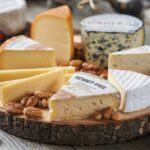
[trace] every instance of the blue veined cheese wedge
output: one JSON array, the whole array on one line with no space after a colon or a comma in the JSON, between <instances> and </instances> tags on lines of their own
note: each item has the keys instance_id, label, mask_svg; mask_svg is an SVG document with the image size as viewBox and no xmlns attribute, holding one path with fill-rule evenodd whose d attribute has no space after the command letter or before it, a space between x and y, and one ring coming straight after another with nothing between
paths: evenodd
<instances>
[{"instance_id":1,"label":"blue veined cheese wedge","mask_svg":"<svg viewBox=\"0 0 150 150\"><path fill-rule=\"evenodd\" d=\"M135 47L142 46L144 43L144 28L143 23L141 20L131 16L119 14L101 14L103 15L98 15L89 17L84 19L81 23L82 42L83 44L84 50L84 54L86 61L98 64L104 67L108 67L108 57L109 53L110 53L123 50L123 49L127 49Z\"/></svg>"},{"instance_id":2,"label":"blue veined cheese wedge","mask_svg":"<svg viewBox=\"0 0 150 150\"><path fill-rule=\"evenodd\" d=\"M109 69L111 69L126 70L133 71L147 75L150 75L150 46L147 45L136 48L133 48L128 50L124 50L122 51L116 52L109 54Z\"/></svg>"},{"instance_id":3,"label":"blue veined cheese wedge","mask_svg":"<svg viewBox=\"0 0 150 150\"><path fill-rule=\"evenodd\" d=\"M55 50L52 48L47 47L42 45L36 41L33 40L25 36L21 35L19 36L13 37L2 44L0 48L1 49L0 56L0 68L1 70L10 69L19 69L38 68L42 68L51 67L56 65L56 61Z\"/></svg>"},{"instance_id":4,"label":"blue veined cheese wedge","mask_svg":"<svg viewBox=\"0 0 150 150\"><path fill-rule=\"evenodd\" d=\"M50 121L65 120L72 119L87 118L98 110L100 110L108 106L110 106L117 110L119 106L120 100L120 95L118 91L106 80L97 76L86 73L80 72L74 74L68 82L64 85L50 98L49 103L50 112L49 113L49 117Z\"/></svg>"},{"instance_id":5,"label":"blue veined cheese wedge","mask_svg":"<svg viewBox=\"0 0 150 150\"><path fill-rule=\"evenodd\" d=\"M150 106L150 91L149 93L150 87L150 78L149 76L134 72L130 71L122 70L116 70L110 69L109 72L108 79L111 84L120 92L121 96L121 101L119 109L124 112L132 112L141 110L146 108Z\"/></svg>"}]
</instances>

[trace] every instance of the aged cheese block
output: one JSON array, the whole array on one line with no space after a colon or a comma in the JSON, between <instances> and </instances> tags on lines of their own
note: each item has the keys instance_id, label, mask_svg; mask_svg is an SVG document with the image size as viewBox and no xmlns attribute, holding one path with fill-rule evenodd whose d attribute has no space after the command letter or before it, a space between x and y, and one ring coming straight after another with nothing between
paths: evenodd
<instances>
[{"instance_id":1,"label":"aged cheese block","mask_svg":"<svg viewBox=\"0 0 150 150\"><path fill-rule=\"evenodd\" d=\"M35 18L32 24L31 35L32 38L49 47L53 47L56 51L56 59L58 63L68 64L70 59L73 57L74 50L73 45L73 32L72 19L72 15L70 10L68 6L65 5L65 6L58 7L53 9L51 9L43 13L42 13Z\"/></svg>"},{"instance_id":2,"label":"aged cheese block","mask_svg":"<svg viewBox=\"0 0 150 150\"><path fill-rule=\"evenodd\" d=\"M150 46L145 46L147 45L140 47L127 50L124 50L119 52L111 53L109 56L109 68L112 69L126 70L133 71L141 73L148 75L150 75Z\"/></svg>"},{"instance_id":3,"label":"aged cheese block","mask_svg":"<svg viewBox=\"0 0 150 150\"><path fill-rule=\"evenodd\" d=\"M55 60L56 62L55 54L55 50L51 48L46 47L33 40L22 35L21 36L17 36L10 39L3 43L0 48L1 49L0 56L0 69L16 69L33 68L48 67L55 66Z\"/></svg>"},{"instance_id":4,"label":"aged cheese block","mask_svg":"<svg viewBox=\"0 0 150 150\"><path fill-rule=\"evenodd\" d=\"M123 50L123 49L127 49L135 47L142 46L144 43L144 29L142 21L134 17L126 15L116 14L101 14L103 15L98 15L86 18L81 23L82 41L84 49L84 54L86 61L92 62L98 64L99 64L104 67L108 67L108 57L109 53L110 53Z\"/></svg>"},{"instance_id":5,"label":"aged cheese block","mask_svg":"<svg viewBox=\"0 0 150 150\"><path fill-rule=\"evenodd\" d=\"M134 72L130 71L120 70L116 70L110 69L109 71L109 75L108 79L110 83L111 83L120 91L121 95L121 101L119 109L124 112L131 112L140 110L150 106L150 91L149 93L150 87L150 78L149 76Z\"/></svg>"},{"instance_id":6,"label":"aged cheese block","mask_svg":"<svg viewBox=\"0 0 150 150\"><path fill-rule=\"evenodd\" d=\"M7 70L1 70L0 73L0 83L6 81L12 80L25 78L40 74L45 73L50 71L55 70L59 68L63 69L65 72L65 74L70 74L71 72L71 74L75 72L75 67L69 66L65 66L67 67L58 67L42 68L27 69L23 69Z\"/></svg>"},{"instance_id":7,"label":"aged cheese block","mask_svg":"<svg viewBox=\"0 0 150 150\"><path fill-rule=\"evenodd\" d=\"M28 78L19 80L5 85L0 87L0 95L3 106L4 105L7 103L14 101L16 101L23 96L29 93L32 93L37 90L41 90L44 89L49 91L50 92L55 92L64 84L65 80L65 74L63 69L59 69L52 71L42 74Z\"/></svg>"},{"instance_id":8,"label":"aged cheese block","mask_svg":"<svg viewBox=\"0 0 150 150\"><path fill-rule=\"evenodd\" d=\"M26 4L25 0L0 0L0 31L1 35L7 36L11 35L16 34L24 30L26 26Z\"/></svg>"},{"instance_id":9,"label":"aged cheese block","mask_svg":"<svg viewBox=\"0 0 150 150\"><path fill-rule=\"evenodd\" d=\"M86 118L88 117L98 110L100 110L108 106L112 106L115 109L117 109L119 105L120 99L118 91L106 80L91 74L80 72L74 74L68 82L64 85L50 98L49 103L50 110L49 117L51 121L82 118Z\"/></svg>"}]
</instances>

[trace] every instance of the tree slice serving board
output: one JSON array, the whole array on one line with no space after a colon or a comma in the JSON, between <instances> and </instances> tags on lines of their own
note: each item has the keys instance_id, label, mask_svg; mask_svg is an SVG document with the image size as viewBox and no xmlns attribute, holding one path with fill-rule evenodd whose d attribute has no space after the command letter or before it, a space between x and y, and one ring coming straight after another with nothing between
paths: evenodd
<instances>
[{"instance_id":1,"label":"tree slice serving board","mask_svg":"<svg viewBox=\"0 0 150 150\"><path fill-rule=\"evenodd\" d=\"M62 145L91 145L108 144L127 141L143 137L150 134L150 108L145 109L140 111L126 114L120 113L120 119L117 121L106 120L96 121L92 119L74 120L65 121L49 122L47 118L39 120L34 120L28 119L23 116L16 116L6 112L4 108L0 107L0 129L1 129L11 134L27 139L35 141L44 143L48 143ZM49 110L45 110L44 113L47 114Z\"/></svg>"}]
</instances>

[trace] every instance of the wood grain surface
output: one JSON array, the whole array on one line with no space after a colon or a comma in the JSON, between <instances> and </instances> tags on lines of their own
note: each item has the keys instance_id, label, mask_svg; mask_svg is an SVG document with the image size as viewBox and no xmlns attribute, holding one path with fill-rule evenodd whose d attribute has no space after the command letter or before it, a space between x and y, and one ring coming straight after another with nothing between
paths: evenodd
<instances>
[{"instance_id":1,"label":"wood grain surface","mask_svg":"<svg viewBox=\"0 0 150 150\"><path fill-rule=\"evenodd\" d=\"M49 145L33 142L27 140L21 139L19 138L6 133L4 131L0 130L0 150L150 150L150 136L146 137L142 139L128 142L116 144L107 145L93 146L63 146Z\"/></svg>"}]
</instances>

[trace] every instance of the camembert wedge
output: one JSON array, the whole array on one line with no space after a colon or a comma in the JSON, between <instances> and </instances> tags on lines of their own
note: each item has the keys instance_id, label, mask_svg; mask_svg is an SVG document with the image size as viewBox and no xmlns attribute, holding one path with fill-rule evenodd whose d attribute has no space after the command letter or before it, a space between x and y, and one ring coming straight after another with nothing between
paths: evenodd
<instances>
[{"instance_id":1,"label":"camembert wedge","mask_svg":"<svg viewBox=\"0 0 150 150\"><path fill-rule=\"evenodd\" d=\"M87 118L91 115L98 110L100 110L108 106L112 106L114 109L118 109L119 104L120 100L118 91L111 85L108 81L94 75L88 74L89 73L78 72L80 73L75 73L68 82L68 83L64 85L53 95L49 101L49 105L50 111L49 115L50 121L63 120L72 119L83 118Z\"/></svg>"},{"instance_id":2,"label":"camembert wedge","mask_svg":"<svg viewBox=\"0 0 150 150\"><path fill-rule=\"evenodd\" d=\"M108 79L110 83L112 83L121 94L121 101L119 109L124 112L131 112L140 110L150 106L150 78L149 76L134 72L130 71L120 70L114 70L110 69L109 71L109 75Z\"/></svg>"},{"instance_id":3,"label":"camembert wedge","mask_svg":"<svg viewBox=\"0 0 150 150\"><path fill-rule=\"evenodd\" d=\"M19 80L11 83L9 84L3 85L5 86L0 87L0 95L3 106L4 105L10 102L20 100L18 99L25 95L29 93L32 93L37 90L43 90L41 89L47 90L50 92L55 92L64 84L65 80L65 74L63 69L58 69L56 70L42 74L28 78Z\"/></svg>"}]
</instances>

